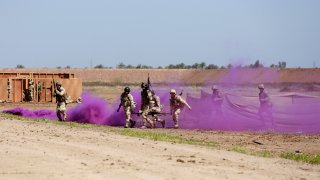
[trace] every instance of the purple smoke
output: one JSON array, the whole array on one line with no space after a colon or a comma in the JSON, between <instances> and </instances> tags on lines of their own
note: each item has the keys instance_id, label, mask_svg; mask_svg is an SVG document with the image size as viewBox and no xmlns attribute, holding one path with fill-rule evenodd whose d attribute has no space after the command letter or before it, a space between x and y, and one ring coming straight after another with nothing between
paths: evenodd
<instances>
[{"instance_id":1,"label":"purple smoke","mask_svg":"<svg viewBox=\"0 0 320 180\"><path fill-rule=\"evenodd\" d=\"M49 110L48 109L32 110L25 109L21 107L18 107L16 108L2 111L5 113L7 113L12 114L29 118L43 118L47 119L56 120L58 119L56 115L55 111Z\"/></svg>"},{"instance_id":2,"label":"purple smoke","mask_svg":"<svg viewBox=\"0 0 320 180\"><path fill-rule=\"evenodd\" d=\"M191 111L184 109L181 114L179 120L180 128L189 129L227 130L234 131L261 131L272 130L278 132L313 133L320 133L320 112L318 107L320 107L320 98L315 96L310 96L302 94L291 93L274 95L276 93L269 94L271 98L272 107L270 111L271 115L264 117L258 115L259 108L258 91L256 84L254 90L248 86L239 88L234 86L239 80L251 84L257 80L255 78L261 79L265 82L274 83L279 79L277 70L269 70L268 74L260 71L259 77L254 77L253 74L259 74L255 70L239 71L234 67L230 72L219 77L212 77L211 79L218 79L218 81L211 81L209 76L207 82L208 84L197 90L194 88L185 87L178 84L170 84L170 88L156 87L152 87L160 98L163 106L163 112L169 112L169 100L170 96L169 92L171 88L175 88L179 94L184 89L183 96L192 107ZM119 98L114 104L110 105L104 100L96 97L87 93L82 94L83 103L68 109L68 121L116 126L124 126L125 117L122 108L119 112L115 112L119 104ZM54 120L57 119L54 111L46 110L29 110L20 108L3 111L9 113L31 118L46 118ZM220 107L212 102L211 96L212 92L209 85L215 83L219 83L224 99ZM140 90L135 90L132 94L137 105L135 112L139 111L141 99L140 96ZM169 115L159 117L166 120L166 127L173 127L172 117ZM138 128L141 125L142 118L132 114L132 118L137 121Z\"/></svg>"}]
</instances>

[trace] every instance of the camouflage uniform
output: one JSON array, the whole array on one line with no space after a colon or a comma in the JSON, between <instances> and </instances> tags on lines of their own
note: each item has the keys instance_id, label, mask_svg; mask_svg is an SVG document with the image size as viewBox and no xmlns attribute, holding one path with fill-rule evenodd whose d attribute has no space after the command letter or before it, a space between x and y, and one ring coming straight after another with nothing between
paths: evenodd
<instances>
[{"instance_id":1,"label":"camouflage uniform","mask_svg":"<svg viewBox=\"0 0 320 180\"><path fill-rule=\"evenodd\" d=\"M153 122L147 117L149 112L149 105L148 107L149 102L149 98L148 94L151 92L148 87L148 86L145 85L145 86L142 85L141 87L143 88L141 92L141 106L139 112L142 116L142 120L143 124L142 123L142 128L146 128L147 121L150 125L152 129L154 126Z\"/></svg>"},{"instance_id":2,"label":"camouflage uniform","mask_svg":"<svg viewBox=\"0 0 320 180\"><path fill-rule=\"evenodd\" d=\"M66 109L66 105L67 95L66 90L61 86L59 90L57 88L55 91L56 101L57 105L56 109L57 117L58 117L60 121L65 121L67 117L67 114L65 113ZM61 114L63 114L63 117L61 117Z\"/></svg>"},{"instance_id":3,"label":"camouflage uniform","mask_svg":"<svg viewBox=\"0 0 320 180\"><path fill-rule=\"evenodd\" d=\"M34 90L35 86L34 88L34 83L35 82L31 81L29 83L28 91L29 95L29 99L27 100L32 101L34 100Z\"/></svg>"},{"instance_id":4,"label":"camouflage uniform","mask_svg":"<svg viewBox=\"0 0 320 180\"><path fill-rule=\"evenodd\" d=\"M177 95L175 90L171 90L170 93L170 94L174 94L174 96L171 96L170 103L170 107L172 116L174 123L174 128L178 128L179 127L178 123L179 119L179 115L185 106L187 106L191 111L191 107L188 104L181 96Z\"/></svg>"},{"instance_id":5,"label":"camouflage uniform","mask_svg":"<svg viewBox=\"0 0 320 180\"><path fill-rule=\"evenodd\" d=\"M38 100L39 103L41 100L41 98L43 86L38 80L37 86Z\"/></svg>"},{"instance_id":6,"label":"camouflage uniform","mask_svg":"<svg viewBox=\"0 0 320 180\"><path fill-rule=\"evenodd\" d=\"M162 107L160 103L160 98L156 95L155 95L153 91L151 92L149 92L148 97L149 97L148 110L148 114L156 113L160 113L162 109ZM152 122L153 128L155 124L155 122L160 122L162 125L162 127L165 127L165 120L161 119L155 114L153 114L151 120L148 120Z\"/></svg>"},{"instance_id":7,"label":"camouflage uniform","mask_svg":"<svg viewBox=\"0 0 320 180\"><path fill-rule=\"evenodd\" d=\"M260 90L259 95L260 106L259 109L258 113L261 119L264 120L263 114L266 113L271 120L272 125L274 124L272 114L271 108L272 110L272 105L270 101L269 95L267 93L264 89L264 86L261 84L258 86Z\"/></svg>"},{"instance_id":8,"label":"camouflage uniform","mask_svg":"<svg viewBox=\"0 0 320 180\"><path fill-rule=\"evenodd\" d=\"M125 126L126 128L129 127L130 122L132 122L131 116L131 112L135 107L135 103L133 99L133 96L130 94L128 94L124 92L121 95L120 100L121 98L121 105L123 108L125 115L126 119ZM131 128L131 125L130 126Z\"/></svg>"},{"instance_id":9,"label":"camouflage uniform","mask_svg":"<svg viewBox=\"0 0 320 180\"><path fill-rule=\"evenodd\" d=\"M220 113L218 114L222 113L221 107L223 102L223 98L222 94L216 86L213 86L212 91L213 91L212 94L211 99L214 107L214 111L212 112Z\"/></svg>"}]
</instances>

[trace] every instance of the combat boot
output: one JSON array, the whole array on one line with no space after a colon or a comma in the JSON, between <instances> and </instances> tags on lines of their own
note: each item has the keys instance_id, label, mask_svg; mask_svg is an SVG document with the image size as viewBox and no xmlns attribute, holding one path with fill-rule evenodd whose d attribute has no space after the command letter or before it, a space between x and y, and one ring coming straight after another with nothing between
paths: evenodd
<instances>
[{"instance_id":1,"label":"combat boot","mask_svg":"<svg viewBox=\"0 0 320 180\"><path fill-rule=\"evenodd\" d=\"M146 129L146 126L144 125L140 128L142 129Z\"/></svg>"},{"instance_id":2,"label":"combat boot","mask_svg":"<svg viewBox=\"0 0 320 180\"><path fill-rule=\"evenodd\" d=\"M134 128L136 124L136 121L130 120L130 128Z\"/></svg>"},{"instance_id":3,"label":"combat boot","mask_svg":"<svg viewBox=\"0 0 320 180\"><path fill-rule=\"evenodd\" d=\"M124 128L128 128L129 126L129 122L126 122Z\"/></svg>"},{"instance_id":4,"label":"combat boot","mask_svg":"<svg viewBox=\"0 0 320 180\"><path fill-rule=\"evenodd\" d=\"M175 124L174 127L174 129L178 129L179 128L178 124Z\"/></svg>"},{"instance_id":5,"label":"combat boot","mask_svg":"<svg viewBox=\"0 0 320 180\"><path fill-rule=\"evenodd\" d=\"M153 122L150 123L150 128L153 129L155 128L155 123Z\"/></svg>"},{"instance_id":6,"label":"combat boot","mask_svg":"<svg viewBox=\"0 0 320 180\"><path fill-rule=\"evenodd\" d=\"M165 120L163 120L160 122L163 128L165 128Z\"/></svg>"},{"instance_id":7,"label":"combat boot","mask_svg":"<svg viewBox=\"0 0 320 180\"><path fill-rule=\"evenodd\" d=\"M63 121L66 121L67 119L67 114L65 112L63 119Z\"/></svg>"}]
</instances>

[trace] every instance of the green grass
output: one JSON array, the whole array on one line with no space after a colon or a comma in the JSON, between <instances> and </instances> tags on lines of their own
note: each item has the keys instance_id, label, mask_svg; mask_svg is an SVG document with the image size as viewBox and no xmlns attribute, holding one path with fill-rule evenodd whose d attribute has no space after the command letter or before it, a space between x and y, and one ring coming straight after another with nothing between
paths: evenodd
<instances>
[{"instance_id":1,"label":"green grass","mask_svg":"<svg viewBox=\"0 0 320 180\"><path fill-rule=\"evenodd\" d=\"M230 149L228 150L244 154L256 156L268 158L273 157L275 156L273 155L272 152L265 150L259 151L246 149L242 147L238 146L235 146Z\"/></svg>"},{"instance_id":2,"label":"green grass","mask_svg":"<svg viewBox=\"0 0 320 180\"><path fill-rule=\"evenodd\" d=\"M312 154L314 155L309 154L305 154L289 153L285 152L287 153L282 153L281 156L283 158L292 160L305 162L311 164L320 164L320 154Z\"/></svg>"},{"instance_id":3,"label":"green grass","mask_svg":"<svg viewBox=\"0 0 320 180\"><path fill-rule=\"evenodd\" d=\"M211 147L216 147L217 145L215 142L211 141L206 141L194 139L178 137L179 136L170 135L165 133L155 132L151 131L153 130L148 130L130 129L126 129L120 128L122 129L116 128L118 129L113 129L113 131L117 131L120 134L126 136L135 137L153 140L156 141L163 141L175 143L184 144L198 145L202 146Z\"/></svg>"}]
</instances>

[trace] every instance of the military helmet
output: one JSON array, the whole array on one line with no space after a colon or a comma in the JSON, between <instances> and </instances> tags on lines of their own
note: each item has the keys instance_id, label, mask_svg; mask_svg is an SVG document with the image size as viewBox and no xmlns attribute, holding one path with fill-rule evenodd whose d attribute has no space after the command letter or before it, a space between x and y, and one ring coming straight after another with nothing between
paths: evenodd
<instances>
[{"instance_id":1,"label":"military helmet","mask_svg":"<svg viewBox=\"0 0 320 180\"><path fill-rule=\"evenodd\" d=\"M149 89L149 85L148 84L144 84L144 89Z\"/></svg>"},{"instance_id":2,"label":"military helmet","mask_svg":"<svg viewBox=\"0 0 320 180\"><path fill-rule=\"evenodd\" d=\"M130 88L129 87L125 87L124 90L124 92L130 93Z\"/></svg>"},{"instance_id":3,"label":"military helmet","mask_svg":"<svg viewBox=\"0 0 320 180\"><path fill-rule=\"evenodd\" d=\"M58 80L55 84L57 85L55 86L61 86L61 84Z\"/></svg>"},{"instance_id":4,"label":"military helmet","mask_svg":"<svg viewBox=\"0 0 320 180\"><path fill-rule=\"evenodd\" d=\"M141 88L144 88L145 87L145 83L143 81L141 84Z\"/></svg>"},{"instance_id":5,"label":"military helmet","mask_svg":"<svg viewBox=\"0 0 320 180\"><path fill-rule=\"evenodd\" d=\"M260 89L264 89L264 84L259 84L258 87Z\"/></svg>"},{"instance_id":6,"label":"military helmet","mask_svg":"<svg viewBox=\"0 0 320 180\"><path fill-rule=\"evenodd\" d=\"M218 87L215 85L213 85L212 88L212 90L218 90Z\"/></svg>"},{"instance_id":7,"label":"military helmet","mask_svg":"<svg viewBox=\"0 0 320 180\"><path fill-rule=\"evenodd\" d=\"M176 94L176 90L175 89L171 89L170 92L170 94Z\"/></svg>"}]
</instances>

